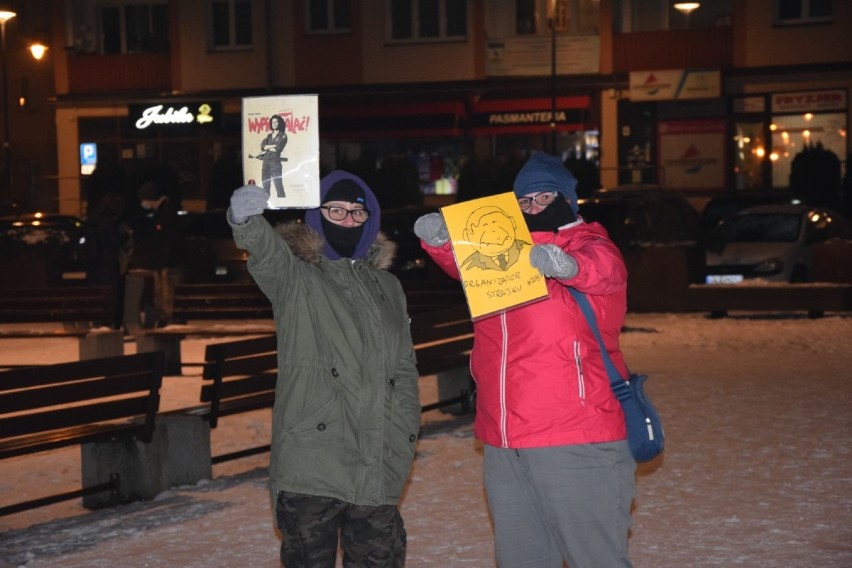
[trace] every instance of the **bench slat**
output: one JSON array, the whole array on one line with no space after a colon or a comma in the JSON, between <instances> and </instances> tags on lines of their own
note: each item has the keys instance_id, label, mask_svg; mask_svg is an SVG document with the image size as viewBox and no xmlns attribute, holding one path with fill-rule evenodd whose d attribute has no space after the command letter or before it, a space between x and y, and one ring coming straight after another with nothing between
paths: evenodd
<instances>
[{"instance_id":1,"label":"bench slat","mask_svg":"<svg viewBox=\"0 0 852 568\"><path fill-rule=\"evenodd\" d=\"M469 366L469 354L473 344L473 337L464 337L457 340L428 347L422 348L416 351L417 361L417 368L421 375L429 375L453 368Z\"/></svg>"},{"instance_id":2,"label":"bench slat","mask_svg":"<svg viewBox=\"0 0 852 568\"><path fill-rule=\"evenodd\" d=\"M23 289L12 289L0 290L0 323L54 322L111 321L113 310L115 291L113 287L85 286L83 287Z\"/></svg>"},{"instance_id":3,"label":"bench slat","mask_svg":"<svg viewBox=\"0 0 852 568\"><path fill-rule=\"evenodd\" d=\"M6 418L0 418L0 429L3 433L3 438L35 434L117 420L145 417L149 403L149 395L106 402L100 401L96 403L66 408L17 415Z\"/></svg>"},{"instance_id":4,"label":"bench slat","mask_svg":"<svg viewBox=\"0 0 852 568\"><path fill-rule=\"evenodd\" d=\"M265 353L259 355L236 358L224 359L212 363L206 362L203 373L203 378L211 380L214 380L216 376L224 376L254 374L268 370L277 368L277 353Z\"/></svg>"},{"instance_id":5,"label":"bench slat","mask_svg":"<svg viewBox=\"0 0 852 568\"><path fill-rule=\"evenodd\" d=\"M262 374L253 375L238 379L223 381L220 385L218 390L220 400L244 396L264 391L268 391L274 393L277 379L277 370L273 370ZM216 385L215 384L207 384L202 386L200 400L202 402L211 402L216 391Z\"/></svg>"},{"instance_id":6,"label":"bench slat","mask_svg":"<svg viewBox=\"0 0 852 568\"><path fill-rule=\"evenodd\" d=\"M255 395L225 400L219 405L218 416L226 416L254 410L259 410L272 407L274 402L274 393L263 393Z\"/></svg>"},{"instance_id":7,"label":"bench slat","mask_svg":"<svg viewBox=\"0 0 852 568\"><path fill-rule=\"evenodd\" d=\"M150 391L151 385L150 370L133 373L124 373L106 378L97 378L81 380L73 380L66 383L18 390L0 393L0 414L19 412L58 405L66 405L82 401L91 401L97 399L107 399L111 397L126 396L142 392L146 394Z\"/></svg>"},{"instance_id":8,"label":"bench slat","mask_svg":"<svg viewBox=\"0 0 852 568\"><path fill-rule=\"evenodd\" d=\"M272 319L272 308L268 299L253 282L244 284L186 284L176 286L174 296L174 318L183 320L204 319Z\"/></svg>"},{"instance_id":9,"label":"bench slat","mask_svg":"<svg viewBox=\"0 0 852 568\"><path fill-rule=\"evenodd\" d=\"M260 352L277 352L277 339L275 335L268 335L270 336L211 344L205 348L205 361L213 361L227 359L249 355L254 355Z\"/></svg>"},{"instance_id":10,"label":"bench slat","mask_svg":"<svg viewBox=\"0 0 852 568\"><path fill-rule=\"evenodd\" d=\"M124 437L145 441L148 429L144 422L133 421L135 422L112 423L106 424L102 423L85 425L56 432L49 432L8 440L0 440L0 458L7 458L75 445L98 441L112 440Z\"/></svg>"},{"instance_id":11,"label":"bench slat","mask_svg":"<svg viewBox=\"0 0 852 568\"><path fill-rule=\"evenodd\" d=\"M8 289L0 289L0 306L8 299L29 298L34 298L47 299L57 297L58 295L66 298L91 298L104 297L113 294L113 288L109 286L70 286L68 287L30 288Z\"/></svg>"},{"instance_id":12,"label":"bench slat","mask_svg":"<svg viewBox=\"0 0 852 568\"><path fill-rule=\"evenodd\" d=\"M162 355L154 352L131 355L93 359L43 366L24 367L3 372L0 382L0 392L30 387L60 383L101 376L123 376L158 369L162 359Z\"/></svg>"}]
</instances>

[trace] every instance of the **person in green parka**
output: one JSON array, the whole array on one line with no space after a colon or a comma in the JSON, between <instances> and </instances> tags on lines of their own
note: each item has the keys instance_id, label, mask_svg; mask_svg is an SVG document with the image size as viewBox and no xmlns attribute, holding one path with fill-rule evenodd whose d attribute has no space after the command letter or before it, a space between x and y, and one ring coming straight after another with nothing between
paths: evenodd
<instances>
[{"instance_id":1,"label":"person in green parka","mask_svg":"<svg viewBox=\"0 0 852 568\"><path fill-rule=\"evenodd\" d=\"M396 567L405 565L406 534L398 506L414 457L420 422L418 378L405 297L399 280L388 271L396 246L380 232L380 207L371 189L358 176L337 170L321 179L321 207L307 210L304 223L286 223L273 228L262 215L269 193L252 183L234 190L227 215L237 246L248 252L248 270L273 307L278 345L278 375L273 415L270 484L274 499L277 524L282 534L281 561L286 568L334 566L338 545L343 550L343 566Z\"/></svg>"}]
</instances>

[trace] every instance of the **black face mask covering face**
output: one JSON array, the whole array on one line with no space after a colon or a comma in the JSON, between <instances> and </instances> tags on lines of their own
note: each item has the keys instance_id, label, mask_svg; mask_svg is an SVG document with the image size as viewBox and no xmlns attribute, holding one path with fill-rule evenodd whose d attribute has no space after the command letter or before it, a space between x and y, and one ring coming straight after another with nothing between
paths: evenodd
<instances>
[{"instance_id":1,"label":"black face mask covering face","mask_svg":"<svg viewBox=\"0 0 852 568\"><path fill-rule=\"evenodd\" d=\"M325 238L328 243L341 257L350 258L354 254L362 236L364 228L364 224L352 227L344 227L333 223L327 220L323 217L321 221Z\"/></svg>"},{"instance_id":2,"label":"black face mask covering face","mask_svg":"<svg viewBox=\"0 0 852 568\"><path fill-rule=\"evenodd\" d=\"M523 213L524 218L528 227L531 232L540 231L545 231L556 232L558 228L565 225L576 221L576 215L568 201L560 196L553 202L540 212L534 215Z\"/></svg>"}]
</instances>

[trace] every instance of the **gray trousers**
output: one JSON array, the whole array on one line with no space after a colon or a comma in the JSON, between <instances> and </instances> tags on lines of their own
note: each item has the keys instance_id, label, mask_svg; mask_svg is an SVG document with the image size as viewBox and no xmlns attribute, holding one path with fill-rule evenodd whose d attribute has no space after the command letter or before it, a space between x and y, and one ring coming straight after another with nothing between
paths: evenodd
<instances>
[{"instance_id":1,"label":"gray trousers","mask_svg":"<svg viewBox=\"0 0 852 568\"><path fill-rule=\"evenodd\" d=\"M632 566L628 558L628 534L631 523L630 510L635 491L635 463L630 454L626 441L610 443L560 446L528 449L508 449L485 445L484 462L484 480L490 512L495 529L495 552L498 566L502 568L534 567L539 568L561 568L564 559L569 568L628 568Z\"/></svg>"}]
</instances>

